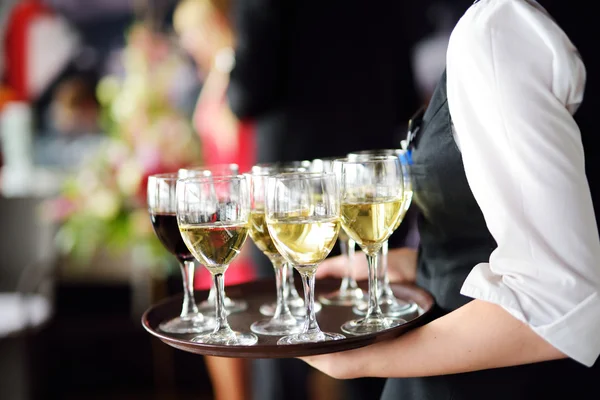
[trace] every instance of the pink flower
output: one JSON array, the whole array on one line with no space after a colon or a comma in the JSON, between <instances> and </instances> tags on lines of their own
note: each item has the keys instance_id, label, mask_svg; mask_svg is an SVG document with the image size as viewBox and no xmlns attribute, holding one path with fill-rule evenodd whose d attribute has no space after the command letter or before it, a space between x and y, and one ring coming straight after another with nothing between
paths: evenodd
<instances>
[{"instance_id":1,"label":"pink flower","mask_svg":"<svg viewBox=\"0 0 600 400\"><path fill-rule=\"evenodd\" d=\"M65 220L77 211L77 207L75 203L71 200L65 197L60 197L53 199L49 200L44 204L43 209L43 216L49 220L55 222L61 222Z\"/></svg>"},{"instance_id":2,"label":"pink flower","mask_svg":"<svg viewBox=\"0 0 600 400\"><path fill-rule=\"evenodd\" d=\"M161 149L152 146L146 145L141 145L135 150L136 158L145 174L146 173L160 170L162 165Z\"/></svg>"}]
</instances>

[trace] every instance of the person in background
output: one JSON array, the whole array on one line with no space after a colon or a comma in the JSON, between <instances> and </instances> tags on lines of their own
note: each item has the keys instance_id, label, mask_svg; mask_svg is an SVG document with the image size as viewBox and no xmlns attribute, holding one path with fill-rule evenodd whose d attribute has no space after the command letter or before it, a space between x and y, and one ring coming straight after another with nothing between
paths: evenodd
<instances>
[{"instance_id":1,"label":"person in background","mask_svg":"<svg viewBox=\"0 0 600 400\"><path fill-rule=\"evenodd\" d=\"M241 173L248 172L255 163L254 136L252 124L238 121L229 108L226 99L226 94L229 78L229 74L234 62L232 49L234 37L228 18L229 12L229 0L183 0L177 7L174 13L174 27L180 39L181 45L194 60L198 68L198 72L203 83L193 117L193 123L201 140L203 164L207 167L232 163L237 164ZM245 282L254 278L254 268L245 245L241 255L233 263L227 279L228 284ZM207 287L210 283L204 282L201 286Z\"/></svg>"},{"instance_id":2,"label":"person in background","mask_svg":"<svg viewBox=\"0 0 600 400\"><path fill-rule=\"evenodd\" d=\"M93 134L99 132L99 121L100 107L95 92L96 80L80 75L76 75L66 79L59 83L53 94L53 99L50 105L49 119L51 128L59 135L71 137L76 137L80 135Z\"/></svg>"},{"instance_id":3,"label":"person in background","mask_svg":"<svg viewBox=\"0 0 600 400\"><path fill-rule=\"evenodd\" d=\"M174 12L174 27L180 38L181 45L193 58L199 70L203 84L194 115L194 123L202 141L204 162L207 166L228 163L238 163L241 172L248 172L255 162L254 137L252 124L238 121L227 104L226 93L229 82L229 74L235 63L233 49L235 39L229 20L229 0L183 0Z\"/></svg>"},{"instance_id":4,"label":"person in background","mask_svg":"<svg viewBox=\"0 0 600 400\"><path fill-rule=\"evenodd\" d=\"M226 100L226 91L229 80L229 73L233 65L233 54L234 36L228 19L230 5L228 0L182 0L174 11L174 27L183 48L194 59L203 83L193 118L194 125L201 139L203 162L206 167L219 164L234 163L238 164L241 172L247 172L255 162L254 155L254 138L251 124L239 122L230 110ZM210 375L216 400L242 400L248 397L247 366L245 360L230 358L205 357L206 362ZM254 278L254 268L246 245L239 256L229 268L227 284L244 282ZM210 284L210 276L204 268L197 272L195 288L207 288Z\"/></svg>"},{"instance_id":5,"label":"person in background","mask_svg":"<svg viewBox=\"0 0 600 400\"><path fill-rule=\"evenodd\" d=\"M230 76L228 98L231 109L240 120L253 120L256 126L257 162L284 162L343 156L354 150L398 148L405 135L408 119L420 106L411 69L410 49L427 30L424 22L425 10L423 2L383 1L374 5L358 0L309 1L246 0L237 2L233 8L236 35L235 64ZM305 399L310 370L296 360L256 360L253 370L257 384L256 399L267 400L290 396L294 399ZM382 380L371 379L344 383L344 399L360 398L362 393L374 394L381 390ZM255 261L266 260L261 254L257 254ZM400 233L393 239L402 242ZM295 376L294 381L285 378Z\"/></svg>"}]
</instances>

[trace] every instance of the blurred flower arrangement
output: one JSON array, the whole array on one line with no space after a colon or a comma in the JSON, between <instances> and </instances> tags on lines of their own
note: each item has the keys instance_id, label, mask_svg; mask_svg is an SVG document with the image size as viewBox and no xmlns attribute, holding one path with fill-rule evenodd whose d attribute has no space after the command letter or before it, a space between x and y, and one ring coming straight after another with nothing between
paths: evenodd
<instances>
[{"instance_id":1,"label":"blurred flower arrangement","mask_svg":"<svg viewBox=\"0 0 600 400\"><path fill-rule=\"evenodd\" d=\"M108 136L106 141L79 171L67 179L59 198L53 200L46 209L51 218L60 223L57 242L61 251L74 259L78 265L84 265L101 251L119 252L136 250L136 257L152 261L153 266L170 265L170 259L154 235L146 207L146 181L150 174L175 171L181 167L200 163L200 144L189 120L176 109L173 93L178 74L186 63L168 38L140 23L130 29L123 55L124 73L122 77L108 76L101 80L97 88L97 97L102 106L102 124Z\"/></svg>"}]
</instances>

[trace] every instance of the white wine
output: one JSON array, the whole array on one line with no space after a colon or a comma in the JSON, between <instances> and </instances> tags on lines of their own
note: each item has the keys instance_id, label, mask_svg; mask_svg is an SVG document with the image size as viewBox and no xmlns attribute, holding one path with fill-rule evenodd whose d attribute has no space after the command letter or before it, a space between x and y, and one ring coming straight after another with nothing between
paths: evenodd
<instances>
[{"instance_id":1,"label":"white wine","mask_svg":"<svg viewBox=\"0 0 600 400\"><path fill-rule=\"evenodd\" d=\"M404 192L402 204L402 209L399 220L393 229L394 232L399 227L405 216L411 204L412 200L413 194L412 190L408 190Z\"/></svg>"},{"instance_id":2,"label":"white wine","mask_svg":"<svg viewBox=\"0 0 600 400\"><path fill-rule=\"evenodd\" d=\"M290 262L300 271L303 267L309 269L313 269L329 255L336 241L340 227L340 221L338 217L334 217L325 219L318 219L302 217L293 217L279 220L270 220L268 224L271 235L280 254Z\"/></svg>"},{"instance_id":3,"label":"white wine","mask_svg":"<svg viewBox=\"0 0 600 400\"><path fill-rule=\"evenodd\" d=\"M249 233L256 246L271 260L280 256L268 230L264 211L253 211L250 216L250 229Z\"/></svg>"},{"instance_id":4,"label":"white wine","mask_svg":"<svg viewBox=\"0 0 600 400\"><path fill-rule=\"evenodd\" d=\"M343 227L350 237L356 241L363 249L369 253L378 251L383 242L389 238L400 219L403 208L403 198L398 199L377 201L376 199L363 203L342 203L341 208L341 218Z\"/></svg>"},{"instance_id":5,"label":"white wine","mask_svg":"<svg viewBox=\"0 0 600 400\"><path fill-rule=\"evenodd\" d=\"M180 226L180 231L186 245L195 257L208 269L213 273L224 273L227 267L239 253L246 239L249 230L247 224L216 224L198 224L184 225Z\"/></svg>"}]
</instances>

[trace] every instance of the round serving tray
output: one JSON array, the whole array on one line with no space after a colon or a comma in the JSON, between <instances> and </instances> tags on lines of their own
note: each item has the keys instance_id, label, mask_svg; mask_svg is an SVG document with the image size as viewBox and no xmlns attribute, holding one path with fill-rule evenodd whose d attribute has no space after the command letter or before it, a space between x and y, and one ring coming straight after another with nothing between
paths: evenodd
<instances>
[{"instance_id":1,"label":"round serving tray","mask_svg":"<svg viewBox=\"0 0 600 400\"><path fill-rule=\"evenodd\" d=\"M238 346L210 345L191 342L195 334L171 334L160 331L158 327L161 322L176 317L181 311L182 295L169 298L149 308L142 317L142 324L147 331L169 345L181 350L202 355L242 358L290 358L322 354L354 349L397 337L429 321L435 303L433 297L426 291L412 284L392 284L392 289L398 298L415 302L418 306L418 311L404 317L408 322L400 326L373 334L358 336L345 335L347 339L314 343L291 345L277 345L278 336L270 336L258 335L258 343L253 346ZM226 287L226 295L234 299L245 299L248 303L248 309L243 312L229 315L228 320L232 329L250 333L250 325L255 321L267 318L258 312L261 304L274 301L275 283L271 280L262 280L233 286ZM358 318L352 311L351 307L331 306L324 306L316 316L322 331L342 333L340 329L341 325L348 320ZM316 298L321 294L330 292L339 288L340 280L323 279L316 282ZM208 291L196 292L196 301L204 300L208 295Z\"/></svg>"}]
</instances>

